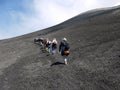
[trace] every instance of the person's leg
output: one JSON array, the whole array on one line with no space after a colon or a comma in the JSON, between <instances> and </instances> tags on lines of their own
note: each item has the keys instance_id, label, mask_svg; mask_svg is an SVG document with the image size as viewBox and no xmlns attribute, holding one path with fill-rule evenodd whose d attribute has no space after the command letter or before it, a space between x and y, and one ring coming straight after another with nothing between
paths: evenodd
<instances>
[{"instance_id":1,"label":"person's leg","mask_svg":"<svg viewBox=\"0 0 120 90\"><path fill-rule=\"evenodd\" d=\"M52 55L56 54L55 53L55 50L52 50Z\"/></svg>"},{"instance_id":2,"label":"person's leg","mask_svg":"<svg viewBox=\"0 0 120 90\"><path fill-rule=\"evenodd\" d=\"M48 47L48 53L50 54L52 50L52 46L50 44Z\"/></svg>"},{"instance_id":3,"label":"person's leg","mask_svg":"<svg viewBox=\"0 0 120 90\"><path fill-rule=\"evenodd\" d=\"M48 47L48 52L50 55L50 47Z\"/></svg>"},{"instance_id":4,"label":"person's leg","mask_svg":"<svg viewBox=\"0 0 120 90\"><path fill-rule=\"evenodd\" d=\"M54 53L56 56L56 49L54 49Z\"/></svg>"},{"instance_id":5,"label":"person's leg","mask_svg":"<svg viewBox=\"0 0 120 90\"><path fill-rule=\"evenodd\" d=\"M67 56L66 55L62 56L64 57L64 62L67 66L68 63L67 62Z\"/></svg>"},{"instance_id":6,"label":"person's leg","mask_svg":"<svg viewBox=\"0 0 120 90\"><path fill-rule=\"evenodd\" d=\"M52 50L52 54L55 55L56 53L56 48L53 48Z\"/></svg>"},{"instance_id":7,"label":"person's leg","mask_svg":"<svg viewBox=\"0 0 120 90\"><path fill-rule=\"evenodd\" d=\"M66 66L68 63L67 62L67 58L65 58L65 62Z\"/></svg>"}]
</instances>

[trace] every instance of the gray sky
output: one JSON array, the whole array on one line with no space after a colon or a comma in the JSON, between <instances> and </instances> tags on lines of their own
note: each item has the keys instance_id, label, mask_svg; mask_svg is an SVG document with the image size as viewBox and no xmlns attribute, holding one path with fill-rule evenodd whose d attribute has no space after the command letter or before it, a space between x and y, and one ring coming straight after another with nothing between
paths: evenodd
<instances>
[{"instance_id":1,"label":"gray sky","mask_svg":"<svg viewBox=\"0 0 120 90\"><path fill-rule=\"evenodd\" d=\"M46 28L60 23L69 19L81 13L89 10L98 8L109 7L113 6L120 5L120 0L0 0L0 35L0 39L8 38L24 34L32 32Z\"/></svg>"}]
</instances>

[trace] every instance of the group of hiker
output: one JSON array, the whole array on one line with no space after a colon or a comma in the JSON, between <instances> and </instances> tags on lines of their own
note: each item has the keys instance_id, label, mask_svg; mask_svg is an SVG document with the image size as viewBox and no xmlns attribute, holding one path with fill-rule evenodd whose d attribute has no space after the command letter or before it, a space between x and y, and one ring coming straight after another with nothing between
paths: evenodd
<instances>
[{"instance_id":1,"label":"group of hiker","mask_svg":"<svg viewBox=\"0 0 120 90\"><path fill-rule=\"evenodd\" d=\"M58 46L58 43L55 37L51 42L48 38L35 38L34 41L34 43L36 43L40 44L43 49L49 54L47 55L52 55L50 54L55 55L56 55L57 51L57 47L59 50L59 52L61 55L61 57L62 55L64 59L64 63L67 64L67 58L69 54L69 51L70 47L68 42L66 38L63 38L60 43L59 45L59 49Z\"/></svg>"}]
</instances>

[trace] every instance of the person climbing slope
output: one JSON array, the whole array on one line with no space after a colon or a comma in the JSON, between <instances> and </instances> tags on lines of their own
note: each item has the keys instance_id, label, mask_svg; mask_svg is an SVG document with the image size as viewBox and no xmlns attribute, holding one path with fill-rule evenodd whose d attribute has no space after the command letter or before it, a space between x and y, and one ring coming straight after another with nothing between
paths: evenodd
<instances>
[{"instance_id":1,"label":"person climbing slope","mask_svg":"<svg viewBox=\"0 0 120 90\"><path fill-rule=\"evenodd\" d=\"M48 38L45 40L45 44L46 48L45 49L48 53L49 55L51 52L51 47L52 43Z\"/></svg>"},{"instance_id":2,"label":"person climbing slope","mask_svg":"<svg viewBox=\"0 0 120 90\"><path fill-rule=\"evenodd\" d=\"M68 43L66 38L63 38L59 46L59 51L62 56L63 56L65 64L67 64L67 58L69 54L69 50L70 48L69 43Z\"/></svg>"},{"instance_id":3,"label":"person climbing slope","mask_svg":"<svg viewBox=\"0 0 120 90\"><path fill-rule=\"evenodd\" d=\"M45 48L44 46L45 51L49 52L48 51L48 47L49 39L47 37L44 41L44 44Z\"/></svg>"},{"instance_id":4,"label":"person climbing slope","mask_svg":"<svg viewBox=\"0 0 120 90\"><path fill-rule=\"evenodd\" d=\"M55 55L56 54L57 46L57 41L55 37L52 42L52 54Z\"/></svg>"}]
</instances>

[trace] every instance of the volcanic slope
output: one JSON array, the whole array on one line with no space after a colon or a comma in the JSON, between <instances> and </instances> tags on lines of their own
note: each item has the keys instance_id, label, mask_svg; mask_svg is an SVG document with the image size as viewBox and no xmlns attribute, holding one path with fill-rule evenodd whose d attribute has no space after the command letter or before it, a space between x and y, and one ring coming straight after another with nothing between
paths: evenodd
<instances>
[{"instance_id":1,"label":"volcanic slope","mask_svg":"<svg viewBox=\"0 0 120 90\"><path fill-rule=\"evenodd\" d=\"M25 35L13 38L0 41L0 90L120 90L120 6L115 7L104 9L100 9L87 12L79 15L67 21L55 26L42 30ZM56 38L59 44L62 38L65 37L68 39L70 46L70 54L68 60L68 65L62 64L63 60L61 56L57 53L56 57L51 55L47 56L47 53L43 53L39 45L33 43L33 39L37 37L42 37L51 39Z\"/></svg>"}]
</instances>

